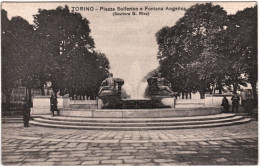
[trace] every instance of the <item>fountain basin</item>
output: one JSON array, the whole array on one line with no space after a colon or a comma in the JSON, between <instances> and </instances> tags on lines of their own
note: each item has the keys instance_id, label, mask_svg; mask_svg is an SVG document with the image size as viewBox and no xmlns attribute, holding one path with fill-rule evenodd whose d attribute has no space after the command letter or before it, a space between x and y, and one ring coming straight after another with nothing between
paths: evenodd
<instances>
[{"instance_id":1,"label":"fountain basin","mask_svg":"<svg viewBox=\"0 0 260 166\"><path fill-rule=\"evenodd\" d=\"M175 106L175 99L171 97L163 96L154 96L150 98L152 99L145 98L139 99L122 99L123 105L122 104L122 109L137 109L154 108L174 108Z\"/></svg>"},{"instance_id":2,"label":"fountain basin","mask_svg":"<svg viewBox=\"0 0 260 166\"><path fill-rule=\"evenodd\" d=\"M79 117L91 117L102 118L106 117L113 118L144 118L148 117L153 118L157 118L178 117L186 117L195 116L212 115L221 113L221 109L219 107L213 108L215 107L200 107L196 108L166 108L144 109L80 109L66 108L60 109L60 113L62 116Z\"/></svg>"}]
</instances>

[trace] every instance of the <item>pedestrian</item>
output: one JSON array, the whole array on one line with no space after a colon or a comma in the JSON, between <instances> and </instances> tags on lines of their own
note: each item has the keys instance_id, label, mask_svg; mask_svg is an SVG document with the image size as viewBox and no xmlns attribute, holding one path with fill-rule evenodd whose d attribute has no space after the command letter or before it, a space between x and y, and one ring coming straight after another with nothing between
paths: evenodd
<instances>
[{"instance_id":1,"label":"pedestrian","mask_svg":"<svg viewBox=\"0 0 260 166\"><path fill-rule=\"evenodd\" d=\"M228 113L229 111L228 112L229 106L229 102L227 98L226 97L225 95L224 98L223 98L221 106L223 106L224 109L224 113Z\"/></svg>"},{"instance_id":2,"label":"pedestrian","mask_svg":"<svg viewBox=\"0 0 260 166\"><path fill-rule=\"evenodd\" d=\"M51 109L52 115L53 117L55 115L55 111L57 111L57 115L59 116L59 111L57 107L57 102L58 104L57 99L55 96L54 97L52 93L50 100Z\"/></svg>"},{"instance_id":3,"label":"pedestrian","mask_svg":"<svg viewBox=\"0 0 260 166\"><path fill-rule=\"evenodd\" d=\"M23 117L24 127L29 127L30 113L30 107L28 101L24 98L22 98L22 113Z\"/></svg>"},{"instance_id":4,"label":"pedestrian","mask_svg":"<svg viewBox=\"0 0 260 166\"><path fill-rule=\"evenodd\" d=\"M234 93L234 94L231 99L232 101L232 113L238 113L238 108L240 99L238 95L236 94L238 93ZM236 112L233 110L236 109Z\"/></svg>"}]
</instances>

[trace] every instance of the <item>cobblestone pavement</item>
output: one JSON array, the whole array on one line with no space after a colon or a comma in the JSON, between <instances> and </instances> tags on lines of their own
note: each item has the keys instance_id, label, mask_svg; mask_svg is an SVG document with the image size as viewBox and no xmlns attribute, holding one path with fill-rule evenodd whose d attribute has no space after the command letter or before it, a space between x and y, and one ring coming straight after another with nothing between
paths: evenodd
<instances>
[{"instance_id":1,"label":"cobblestone pavement","mask_svg":"<svg viewBox=\"0 0 260 166\"><path fill-rule=\"evenodd\" d=\"M96 165L256 165L258 157L258 139L257 122L254 121L244 124L232 126L211 128L195 129L147 131L104 131L82 130L48 128L32 126L28 128L22 127L22 124L2 124L2 164L5 165Z\"/></svg>"}]
</instances>

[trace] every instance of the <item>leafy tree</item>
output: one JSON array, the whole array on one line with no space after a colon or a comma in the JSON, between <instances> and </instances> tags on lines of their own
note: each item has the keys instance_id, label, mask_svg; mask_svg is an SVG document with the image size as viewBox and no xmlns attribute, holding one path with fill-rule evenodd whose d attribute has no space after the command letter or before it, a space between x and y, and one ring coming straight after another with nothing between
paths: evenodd
<instances>
[{"instance_id":1,"label":"leafy tree","mask_svg":"<svg viewBox=\"0 0 260 166\"><path fill-rule=\"evenodd\" d=\"M37 80L39 70L38 66L40 62L39 57L37 53L37 37L34 30L32 25L30 25L27 21L20 17L14 17L9 21L7 18L6 12L2 10L2 15L3 19L2 26L2 30L3 40L2 44L3 50L2 49L3 59L2 57L3 63L2 67L3 79L3 91L7 98L7 103L11 102L10 101L10 95L13 88L19 85L25 86L28 90L29 98L29 102L31 102L31 89L38 89L37 85L38 79Z\"/></svg>"},{"instance_id":2,"label":"leafy tree","mask_svg":"<svg viewBox=\"0 0 260 166\"><path fill-rule=\"evenodd\" d=\"M240 69L246 77L248 81L252 86L255 101L256 100L257 101L256 87L258 79L257 77L258 73L257 54L257 6L256 6L252 8L247 8L242 11L238 11L235 15L231 15L230 18L232 25L231 23L230 29L229 31L232 36L232 40L230 43L231 50L234 50L233 53L239 55L239 59L237 63Z\"/></svg>"},{"instance_id":3,"label":"leafy tree","mask_svg":"<svg viewBox=\"0 0 260 166\"><path fill-rule=\"evenodd\" d=\"M8 20L6 11L2 10L2 53L3 91L7 98L7 102L10 102L10 94L15 86L20 85L19 81L28 89L30 102L31 102L31 89L40 89L44 95L44 85L47 81L51 81L56 96L59 90L61 95L65 94L65 90L73 95L88 95L94 98L98 91L99 86L102 80L107 77L109 68L109 62L105 55L94 51L94 41L90 35L89 22L78 13L70 13L66 5L65 8L59 7L55 10L39 10L38 14L34 16L35 28L21 17L14 17L10 20Z\"/></svg>"},{"instance_id":4,"label":"leafy tree","mask_svg":"<svg viewBox=\"0 0 260 166\"><path fill-rule=\"evenodd\" d=\"M31 104L31 90L34 89L38 89L37 85L38 85L39 65L41 63L38 55L37 42L37 37L34 30L32 25L30 25L27 21L20 17L13 17L11 20L10 24L11 32L14 38L14 40L12 44L14 45L14 50L18 64L17 63L16 67L18 70L18 75L21 81L22 85L26 87L28 90L28 95L29 101Z\"/></svg>"},{"instance_id":5,"label":"leafy tree","mask_svg":"<svg viewBox=\"0 0 260 166\"><path fill-rule=\"evenodd\" d=\"M228 21L227 13L218 5L214 6L210 3L205 4L198 4L193 6L188 9L183 17L171 28L165 27L156 34L159 47L159 60L162 71L171 81L176 90L189 92L198 90L203 98L206 91L208 91L211 84L215 84L215 81L220 74L220 73L209 74L214 71L215 60L217 55L215 52L215 44L220 41L214 40L217 34L225 30L224 28Z\"/></svg>"},{"instance_id":6,"label":"leafy tree","mask_svg":"<svg viewBox=\"0 0 260 166\"><path fill-rule=\"evenodd\" d=\"M252 8L248 8L233 15L227 16L226 12L218 5L214 6L210 3L206 4L197 4L188 9L184 16L172 27L165 27L158 31L156 35L159 48L158 57L161 70L171 81L176 90L178 89L183 92L199 91L202 98L207 91L212 92L212 87L217 87L220 91L223 85L229 86L233 85L233 91L236 92L239 85L246 85L247 80L253 87L254 97L257 101L256 89L257 79L257 7ZM243 73L246 77L246 80L243 76Z\"/></svg>"},{"instance_id":7,"label":"leafy tree","mask_svg":"<svg viewBox=\"0 0 260 166\"><path fill-rule=\"evenodd\" d=\"M107 59L104 54L99 54L95 52L91 53L86 50L84 51L85 50L78 52L80 53L79 55L74 57L72 61L73 64L69 66L68 71L69 69L71 73L75 73L71 76L71 81L68 82L68 89L72 98L74 98L74 95L79 96L85 96L85 95L94 99L98 91L100 84L107 76L108 75L109 63Z\"/></svg>"},{"instance_id":8,"label":"leafy tree","mask_svg":"<svg viewBox=\"0 0 260 166\"><path fill-rule=\"evenodd\" d=\"M6 103L9 104L10 102L12 90L17 86L17 81L19 80L18 76L17 67L17 60L15 55L13 41L14 41L14 37L11 32L10 25L10 21L7 17L7 13L5 10L1 10L1 25L2 43L1 41L2 50L1 55L2 53L2 92L5 94L6 98Z\"/></svg>"},{"instance_id":9,"label":"leafy tree","mask_svg":"<svg viewBox=\"0 0 260 166\"><path fill-rule=\"evenodd\" d=\"M64 89L69 86L69 81L70 83L73 70L70 72L71 67L69 66L73 65L72 60L74 60L74 56L78 56L75 54L75 50L79 50L80 47L92 48L94 47L94 43L93 39L89 36L90 30L88 24L89 22L85 19L78 13L70 13L68 8L66 5L65 8L59 7L54 10L39 10L38 14L34 16L34 21L38 34L47 42L44 43L45 49L45 59L49 59L47 69L48 73L46 73L48 80L52 82L55 95L60 89L60 94L63 95L64 93ZM74 62L74 67L76 66Z\"/></svg>"},{"instance_id":10,"label":"leafy tree","mask_svg":"<svg viewBox=\"0 0 260 166\"><path fill-rule=\"evenodd\" d=\"M89 21L78 13L71 13L66 5L65 8L59 7L54 10L39 10L38 14L34 16L34 21L36 25L36 31L45 42L44 45L44 50L42 54L47 61L48 65L44 67L47 71L43 77L52 82L53 88L55 94L60 90L60 95L64 95L65 91L69 91L70 96L74 97L74 94L79 95L83 95L87 94L92 95L96 94L100 83L107 75L109 67L109 63L104 54L99 54L94 51L95 46L94 41L90 35Z\"/></svg>"}]
</instances>

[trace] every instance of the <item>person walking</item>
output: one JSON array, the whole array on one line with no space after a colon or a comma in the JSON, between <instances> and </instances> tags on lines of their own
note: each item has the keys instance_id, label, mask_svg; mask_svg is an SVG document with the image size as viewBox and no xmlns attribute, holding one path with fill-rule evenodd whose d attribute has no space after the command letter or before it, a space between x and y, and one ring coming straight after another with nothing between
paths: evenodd
<instances>
[{"instance_id":1,"label":"person walking","mask_svg":"<svg viewBox=\"0 0 260 166\"><path fill-rule=\"evenodd\" d=\"M30 113L30 107L28 102L24 97L22 100L22 113L23 117L24 127L29 127Z\"/></svg>"},{"instance_id":2,"label":"person walking","mask_svg":"<svg viewBox=\"0 0 260 166\"><path fill-rule=\"evenodd\" d=\"M226 97L225 95L224 98L223 98L221 106L223 106L224 109L224 113L228 113L229 111L228 112L229 106L229 102L227 98Z\"/></svg>"},{"instance_id":3,"label":"person walking","mask_svg":"<svg viewBox=\"0 0 260 166\"><path fill-rule=\"evenodd\" d=\"M238 113L238 109L240 98L237 93L234 93L234 94L231 99L232 101L232 113ZM236 109L236 112L233 110Z\"/></svg>"}]
</instances>

